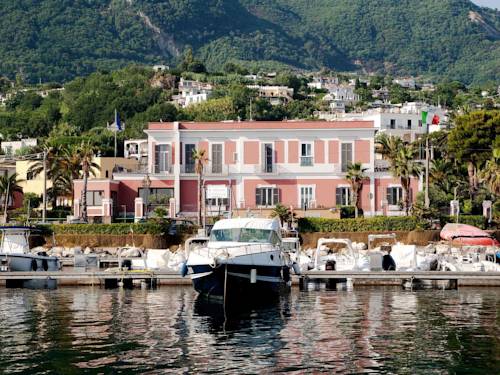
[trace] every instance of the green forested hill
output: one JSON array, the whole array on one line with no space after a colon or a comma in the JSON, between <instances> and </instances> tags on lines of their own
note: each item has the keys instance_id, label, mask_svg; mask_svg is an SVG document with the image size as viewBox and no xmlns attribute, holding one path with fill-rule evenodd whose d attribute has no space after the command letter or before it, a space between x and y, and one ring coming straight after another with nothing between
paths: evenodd
<instances>
[{"instance_id":1,"label":"green forested hill","mask_svg":"<svg viewBox=\"0 0 500 375\"><path fill-rule=\"evenodd\" d=\"M466 82L500 81L500 12L476 7L468 0L15 0L0 0L0 75L14 76L20 73L29 81L61 81L99 69L112 69L130 62L175 64L184 49L189 45L210 69L219 69L228 61L258 61L268 66L274 64L306 69L331 68L341 70L360 69L398 74L417 74L462 80Z\"/></svg>"}]
</instances>

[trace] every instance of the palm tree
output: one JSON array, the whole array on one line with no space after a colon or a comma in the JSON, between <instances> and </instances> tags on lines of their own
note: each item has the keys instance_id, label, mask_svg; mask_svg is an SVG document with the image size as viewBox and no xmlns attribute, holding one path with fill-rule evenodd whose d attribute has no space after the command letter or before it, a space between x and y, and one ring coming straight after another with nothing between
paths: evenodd
<instances>
[{"instance_id":1,"label":"palm tree","mask_svg":"<svg viewBox=\"0 0 500 375\"><path fill-rule=\"evenodd\" d=\"M81 200L82 206L82 219L86 222L88 218L87 211L87 193L88 179L92 169L93 164L93 160L95 153L95 149L93 145L88 141L87 142L83 141L77 150L78 156L81 164L83 176L83 188Z\"/></svg>"},{"instance_id":2,"label":"palm tree","mask_svg":"<svg viewBox=\"0 0 500 375\"><path fill-rule=\"evenodd\" d=\"M22 182L22 180L18 179L18 175L19 174L15 173L9 176L4 174L0 178L0 194L3 200L4 208L5 213L9 202L14 197L14 193L19 192L17 193L22 193L23 191L22 187L18 184Z\"/></svg>"},{"instance_id":3,"label":"palm tree","mask_svg":"<svg viewBox=\"0 0 500 375\"><path fill-rule=\"evenodd\" d=\"M62 152L62 159L61 161L65 175L61 175L58 180L58 188L64 195L71 196L73 202L74 200L74 191L73 180L78 179L82 177L82 170L83 166L81 158L81 154L79 151L79 146L66 147ZM96 172L100 169L99 165L94 162L91 162L90 169L90 175L96 177ZM55 180L53 184L55 184Z\"/></svg>"},{"instance_id":4,"label":"palm tree","mask_svg":"<svg viewBox=\"0 0 500 375\"><path fill-rule=\"evenodd\" d=\"M404 146L404 142L400 137L389 135L385 133L379 133L376 138L376 152L382 155L385 160L389 161L392 168L394 166L394 162L398 154L398 151Z\"/></svg>"},{"instance_id":5,"label":"palm tree","mask_svg":"<svg viewBox=\"0 0 500 375\"><path fill-rule=\"evenodd\" d=\"M353 193L353 197L355 209L355 216L357 219L360 206L360 193L362 189L364 180L367 178L366 174L364 173L368 168L362 168L362 164L358 162L349 165L347 170L346 179L350 182Z\"/></svg>"},{"instance_id":6,"label":"palm tree","mask_svg":"<svg viewBox=\"0 0 500 375\"><path fill-rule=\"evenodd\" d=\"M479 177L483 183L485 183L488 188L492 194L496 196L500 196L500 148L498 148L493 150L493 157L487 161L484 168L480 171Z\"/></svg>"},{"instance_id":7,"label":"palm tree","mask_svg":"<svg viewBox=\"0 0 500 375\"><path fill-rule=\"evenodd\" d=\"M417 153L414 147L407 145L400 148L394 160L394 163L391 169L393 176L400 179L404 192L404 204L406 215L409 215L410 208L411 204L410 187L412 177L418 177L422 172L422 165L418 162L415 159Z\"/></svg>"},{"instance_id":8,"label":"palm tree","mask_svg":"<svg viewBox=\"0 0 500 375\"><path fill-rule=\"evenodd\" d=\"M202 149L193 149L193 159L195 162L195 172L198 176L198 214L197 219L200 226L202 225L202 210L203 182L203 178L204 168L208 160L206 154L206 150Z\"/></svg>"}]
</instances>

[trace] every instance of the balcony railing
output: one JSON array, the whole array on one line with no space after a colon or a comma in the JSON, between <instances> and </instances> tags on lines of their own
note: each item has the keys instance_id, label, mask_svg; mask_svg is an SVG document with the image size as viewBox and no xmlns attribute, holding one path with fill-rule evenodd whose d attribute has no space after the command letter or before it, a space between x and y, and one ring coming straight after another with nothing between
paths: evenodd
<instances>
[{"instance_id":1,"label":"balcony railing","mask_svg":"<svg viewBox=\"0 0 500 375\"><path fill-rule=\"evenodd\" d=\"M308 167L313 166L313 157L311 156L301 156L300 159L300 165L303 166Z\"/></svg>"},{"instance_id":2,"label":"balcony railing","mask_svg":"<svg viewBox=\"0 0 500 375\"><path fill-rule=\"evenodd\" d=\"M153 172L154 174L163 175L168 175L173 173L173 167L172 165L162 166L155 165L153 168Z\"/></svg>"},{"instance_id":3,"label":"balcony railing","mask_svg":"<svg viewBox=\"0 0 500 375\"><path fill-rule=\"evenodd\" d=\"M207 176L227 176L229 173L229 167L228 165L220 164L214 164L210 163L204 167L204 175Z\"/></svg>"}]
</instances>

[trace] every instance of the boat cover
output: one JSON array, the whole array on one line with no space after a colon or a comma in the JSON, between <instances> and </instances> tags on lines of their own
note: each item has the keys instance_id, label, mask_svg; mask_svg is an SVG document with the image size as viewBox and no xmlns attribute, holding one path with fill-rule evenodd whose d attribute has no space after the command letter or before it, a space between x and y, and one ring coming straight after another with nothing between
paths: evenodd
<instances>
[{"instance_id":1,"label":"boat cover","mask_svg":"<svg viewBox=\"0 0 500 375\"><path fill-rule=\"evenodd\" d=\"M463 245L490 246L500 246L500 244L498 241L491 237L491 235L485 231L473 226L464 224L454 223L448 223L442 228L440 235L443 240L451 241L458 244Z\"/></svg>"}]
</instances>

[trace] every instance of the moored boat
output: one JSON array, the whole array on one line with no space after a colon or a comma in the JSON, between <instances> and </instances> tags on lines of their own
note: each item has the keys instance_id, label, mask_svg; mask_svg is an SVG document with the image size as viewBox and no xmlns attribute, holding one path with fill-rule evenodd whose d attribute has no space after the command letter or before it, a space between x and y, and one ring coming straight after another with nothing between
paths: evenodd
<instances>
[{"instance_id":1,"label":"moored boat","mask_svg":"<svg viewBox=\"0 0 500 375\"><path fill-rule=\"evenodd\" d=\"M60 268L60 263L58 257L48 256L45 252L30 253L29 238L33 229L29 227L19 226L5 226L0 228L2 235L0 246L0 259L7 270L13 272L35 272L58 271ZM7 287L47 288L51 289L57 286L56 280L48 279L42 279L38 280L33 279L29 280L7 280Z\"/></svg>"},{"instance_id":2,"label":"moored boat","mask_svg":"<svg viewBox=\"0 0 500 375\"><path fill-rule=\"evenodd\" d=\"M223 219L216 223L212 229L207 246L189 250L186 263L187 271L191 278L196 291L207 296L221 298L241 298L245 299L273 297L290 288L290 271L291 263L289 254L283 248L280 233L280 225L279 220L254 218Z\"/></svg>"}]
</instances>

